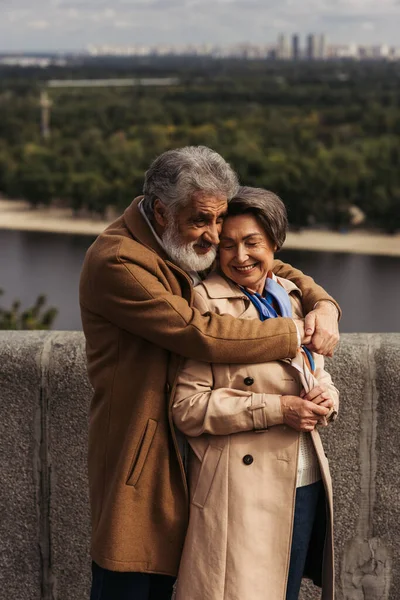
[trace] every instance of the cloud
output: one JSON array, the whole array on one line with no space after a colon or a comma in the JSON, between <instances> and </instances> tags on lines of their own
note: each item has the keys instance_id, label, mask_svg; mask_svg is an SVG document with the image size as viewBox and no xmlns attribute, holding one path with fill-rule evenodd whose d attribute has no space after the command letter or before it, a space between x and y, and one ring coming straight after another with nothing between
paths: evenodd
<instances>
[{"instance_id":1,"label":"cloud","mask_svg":"<svg viewBox=\"0 0 400 600\"><path fill-rule=\"evenodd\" d=\"M59 9L74 8L84 11L95 11L104 7L105 6L110 6L118 11L134 12L139 11L152 11L154 10L167 11L173 8L185 8L194 2L196 0L116 0L111 4L109 0L67 0L59 2Z\"/></svg>"},{"instance_id":2,"label":"cloud","mask_svg":"<svg viewBox=\"0 0 400 600\"><path fill-rule=\"evenodd\" d=\"M48 29L50 27L50 23L48 21L42 20L33 20L35 21L30 21L27 25L29 29L42 30Z\"/></svg>"},{"instance_id":3,"label":"cloud","mask_svg":"<svg viewBox=\"0 0 400 600\"><path fill-rule=\"evenodd\" d=\"M369 21L366 21L362 23L361 24L362 29L366 30L367 31L373 31L375 28L375 24Z\"/></svg>"},{"instance_id":4,"label":"cloud","mask_svg":"<svg viewBox=\"0 0 400 600\"><path fill-rule=\"evenodd\" d=\"M398 45L397 23L400 17L400 0L301 0L205 0L113 0L35 0L34 7L32 0L0 0L0 36L2 49L13 48L45 48L58 43L60 49L74 48L83 49L88 43L101 44L172 44L201 43L226 44L245 41L263 43L274 42L279 32L305 34L311 31L327 33L332 41L344 42L360 37L359 41L375 43L380 41Z\"/></svg>"}]
</instances>

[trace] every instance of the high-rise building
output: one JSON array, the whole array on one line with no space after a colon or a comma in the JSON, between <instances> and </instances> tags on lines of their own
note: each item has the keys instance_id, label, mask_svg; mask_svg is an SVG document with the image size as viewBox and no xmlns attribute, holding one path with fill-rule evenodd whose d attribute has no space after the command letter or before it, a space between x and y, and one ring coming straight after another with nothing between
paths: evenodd
<instances>
[{"instance_id":1,"label":"high-rise building","mask_svg":"<svg viewBox=\"0 0 400 600\"><path fill-rule=\"evenodd\" d=\"M307 36L306 47L306 58L310 60L314 60L316 57L316 37L314 34L310 34Z\"/></svg>"},{"instance_id":2,"label":"high-rise building","mask_svg":"<svg viewBox=\"0 0 400 600\"><path fill-rule=\"evenodd\" d=\"M327 56L327 49L326 38L324 34L320 34L317 38L317 58L321 60L324 60Z\"/></svg>"},{"instance_id":3,"label":"high-rise building","mask_svg":"<svg viewBox=\"0 0 400 600\"><path fill-rule=\"evenodd\" d=\"M310 60L321 60L327 58L327 48L325 35L321 34L320 35L312 34L307 35L306 52L306 57Z\"/></svg>"},{"instance_id":4,"label":"high-rise building","mask_svg":"<svg viewBox=\"0 0 400 600\"><path fill-rule=\"evenodd\" d=\"M300 50L300 39L298 34L294 34L292 37L292 57L295 61L299 59L301 55Z\"/></svg>"},{"instance_id":5,"label":"high-rise building","mask_svg":"<svg viewBox=\"0 0 400 600\"><path fill-rule=\"evenodd\" d=\"M277 47L276 52L276 57L277 59L286 60L290 58L291 58L290 52L290 48L289 43L287 38L285 34L280 34L278 37Z\"/></svg>"}]
</instances>

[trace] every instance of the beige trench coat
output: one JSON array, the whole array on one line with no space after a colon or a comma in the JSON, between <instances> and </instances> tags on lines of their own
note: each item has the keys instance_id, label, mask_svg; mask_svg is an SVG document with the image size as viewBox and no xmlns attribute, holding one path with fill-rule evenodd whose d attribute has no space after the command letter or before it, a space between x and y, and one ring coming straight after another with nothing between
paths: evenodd
<instances>
[{"instance_id":1,"label":"beige trench coat","mask_svg":"<svg viewBox=\"0 0 400 600\"><path fill-rule=\"evenodd\" d=\"M177 600L285 600L290 553L295 499L299 433L284 425L280 405L280 395L300 395L301 386L298 372L288 364L279 361L250 365L205 363L193 360L186 360L178 378L173 400L173 416L176 426L187 436L191 449L189 463L190 501L190 519L177 584ZM196 290L196 305L202 313L208 310L243 318L257 318L256 309L240 289L214 272ZM312 431L311 435L318 458L326 493L328 515L323 556L323 567L319 569L323 584L322 600L334 600L332 487L328 464L318 431ZM317 381L328 386L337 411L338 393L323 365L323 357L315 355ZM287 280L279 279L292 298L293 316L303 316L298 288ZM321 536L321 557L325 536Z\"/></svg>"}]
</instances>

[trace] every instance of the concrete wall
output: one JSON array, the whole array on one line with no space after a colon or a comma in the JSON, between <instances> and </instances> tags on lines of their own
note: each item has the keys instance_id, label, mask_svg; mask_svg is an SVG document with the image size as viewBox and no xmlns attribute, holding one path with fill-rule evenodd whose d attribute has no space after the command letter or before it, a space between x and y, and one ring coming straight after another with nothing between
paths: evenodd
<instances>
[{"instance_id":1,"label":"concrete wall","mask_svg":"<svg viewBox=\"0 0 400 600\"><path fill-rule=\"evenodd\" d=\"M86 475L87 411L91 392L85 373L83 337L81 333L0 332L0 527L0 598L24 600L86 600L89 592L89 516ZM397 600L400 596L400 463L398 457L400 438L400 335L353 335L343 335L340 349L334 359L328 361L328 368L341 392L341 414L336 424L323 434L331 467L335 491L337 574L337 600ZM302 600L316 600L321 596L315 588L305 585L301 595Z\"/></svg>"}]
</instances>

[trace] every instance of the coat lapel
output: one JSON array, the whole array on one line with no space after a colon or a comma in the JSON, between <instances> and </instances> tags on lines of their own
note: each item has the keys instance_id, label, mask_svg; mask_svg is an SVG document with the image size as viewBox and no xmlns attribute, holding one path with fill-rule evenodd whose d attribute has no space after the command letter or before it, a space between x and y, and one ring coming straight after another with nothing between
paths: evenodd
<instances>
[{"instance_id":1,"label":"coat lapel","mask_svg":"<svg viewBox=\"0 0 400 600\"><path fill-rule=\"evenodd\" d=\"M132 201L132 202L124 212L123 217L126 227L133 238L159 255L164 260L168 260L168 257L162 247L158 243L153 234L142 214L139 208L139 204L143 197L144 196L139 196Z\"/></svg>"}]
</instances>

